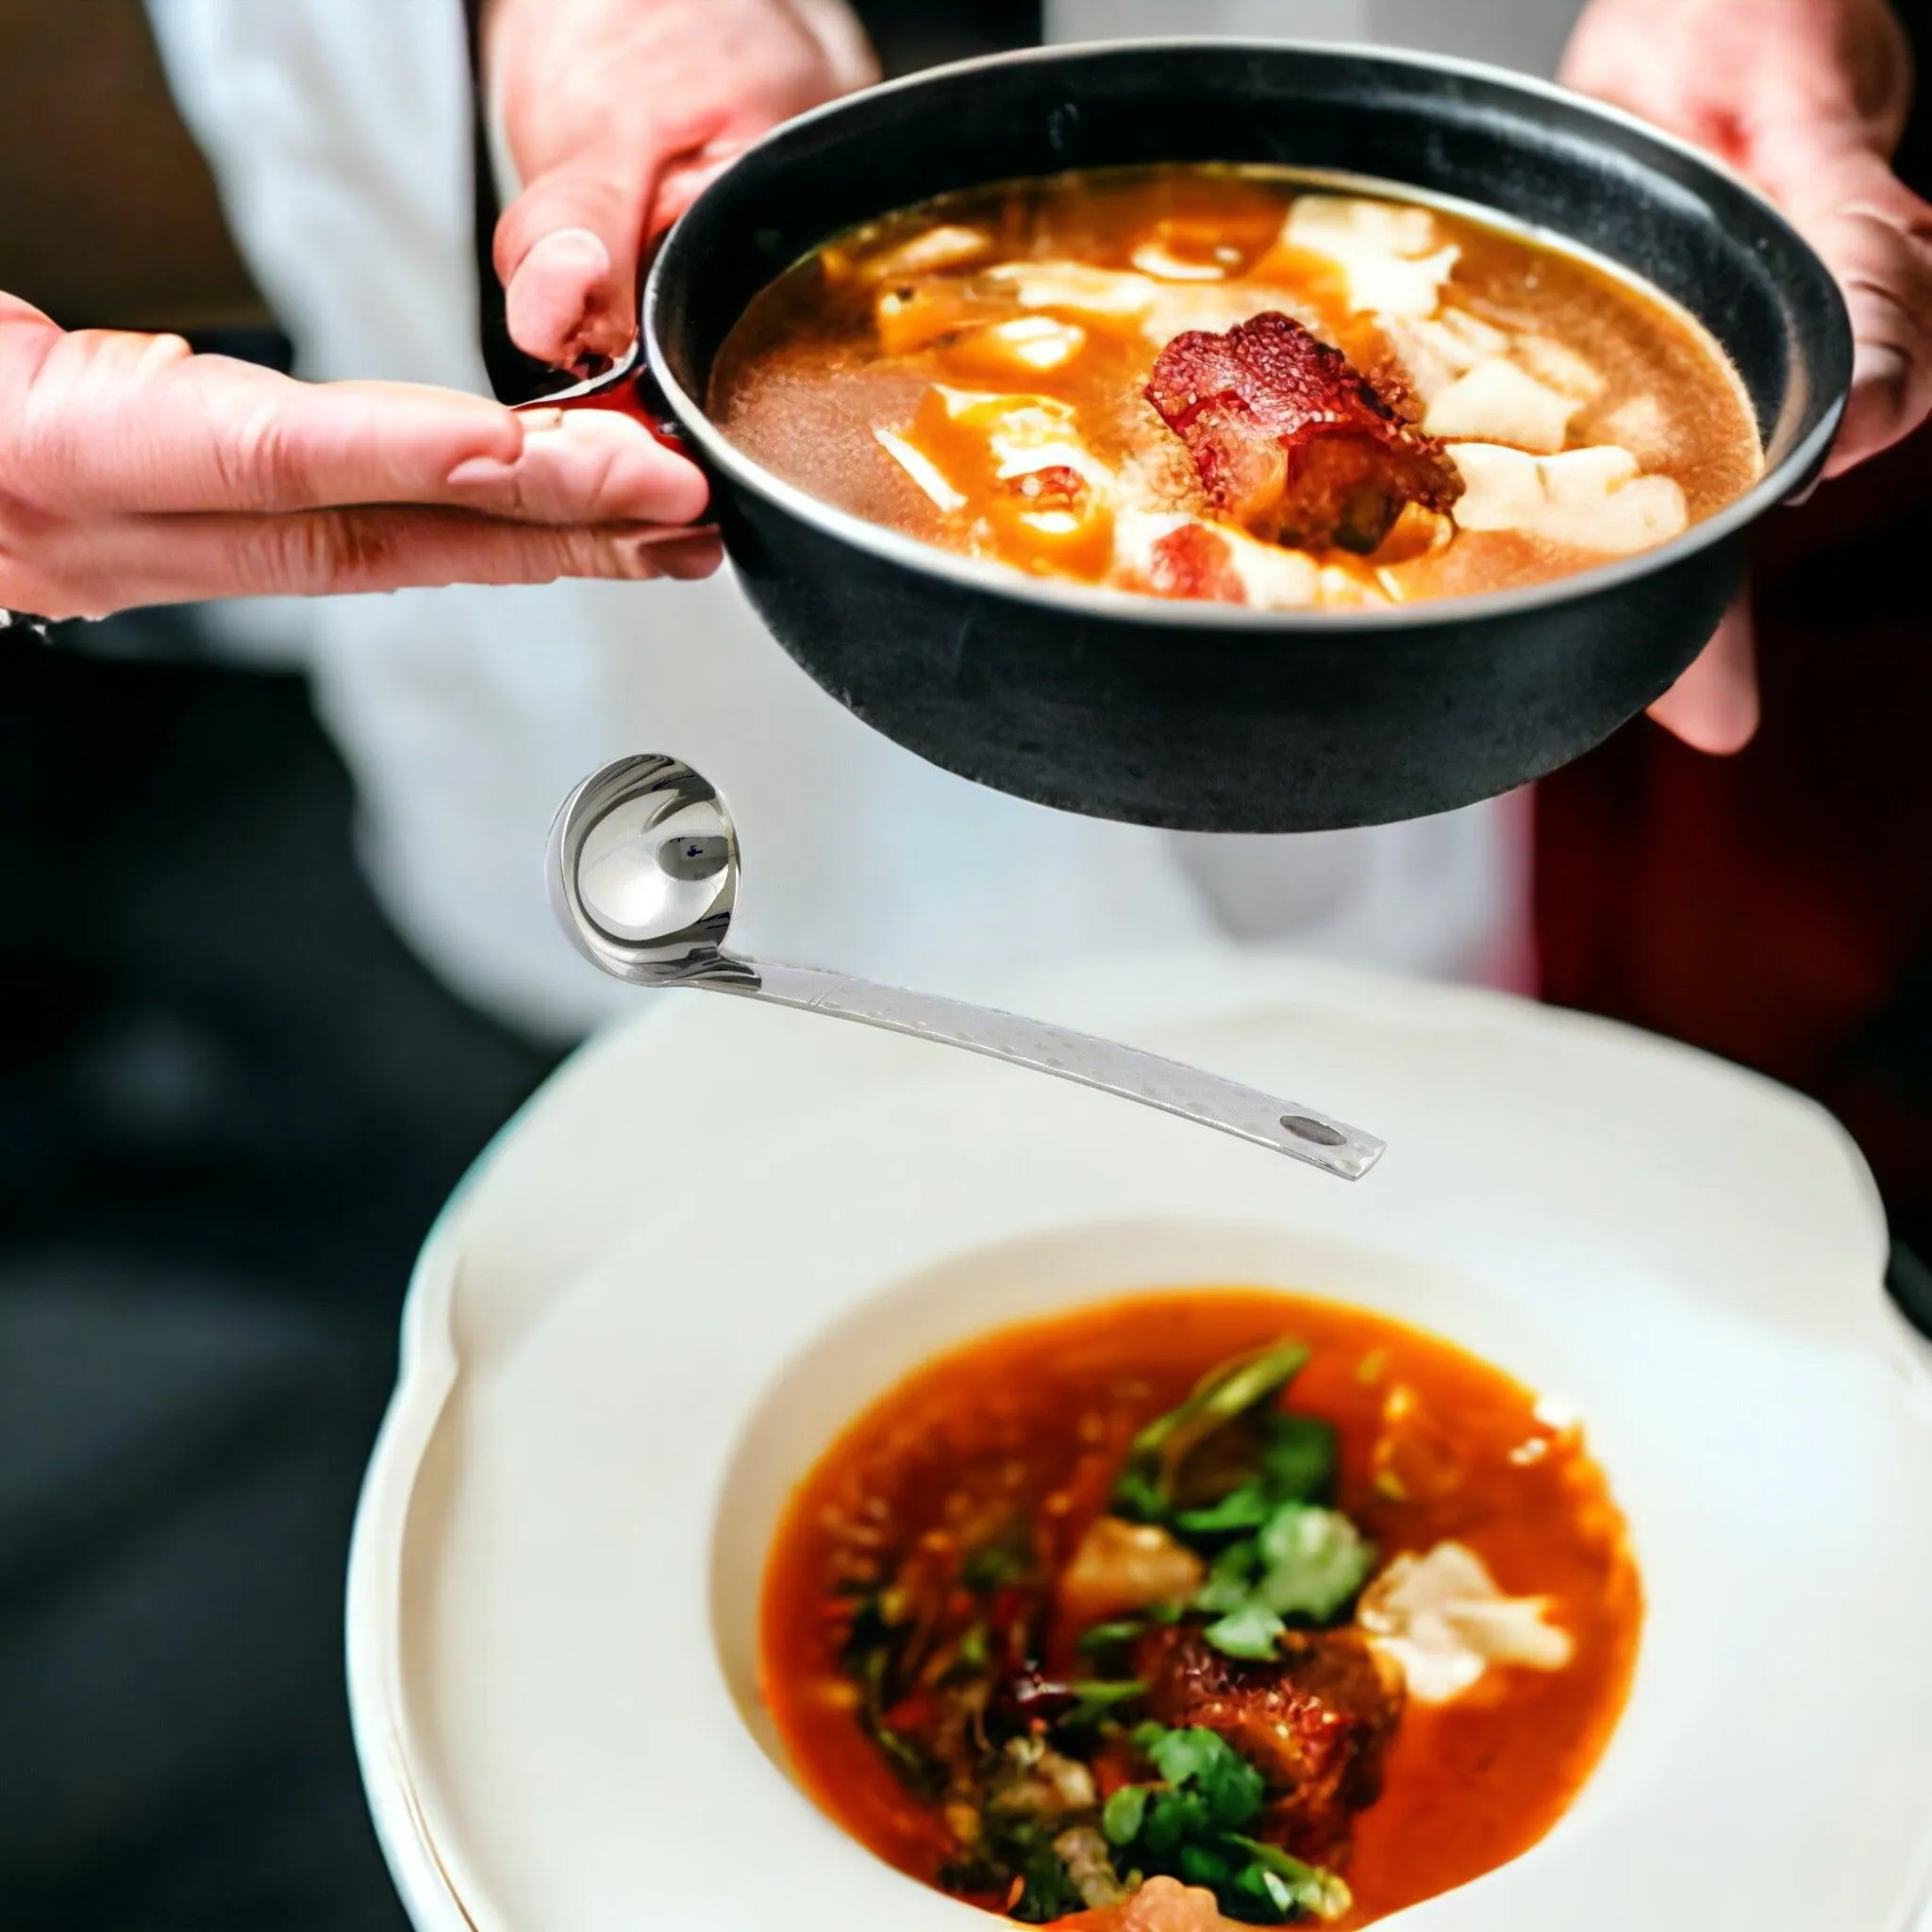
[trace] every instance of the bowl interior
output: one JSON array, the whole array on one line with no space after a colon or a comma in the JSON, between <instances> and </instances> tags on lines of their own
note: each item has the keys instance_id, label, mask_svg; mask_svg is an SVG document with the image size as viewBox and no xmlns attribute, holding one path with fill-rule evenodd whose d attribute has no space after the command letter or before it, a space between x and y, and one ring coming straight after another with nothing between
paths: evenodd
<instances>
[{"instance_id":1,"label":"bowl interior","mask_svg":"<svg viewBox=\"0 0 1932 1932\"><path fill-rule=\"evenodd\" d=\"M916 1273L841 1314L783 1365L747 1422L718 1496L711 1566L711 1612L720 1662L741 1717L768 1756L790 1776L791 1770L758 1688L758 1609L765 1561L791 1491L846 1424L904 1375L949 1348L1008 1324L1140 1292L1257 1287L1346 1303L1388 1315L1473 1350L1566 1410L1606 1418L1613 1453L1606 1466L1618 1490L1617 1439L1628 1429L1628 1385L1541 1324L1478 1277L1391 1252L1299 1230L1212 1220L1097 1221L975 1247ZM1632 1446L1623 1465L1641 1492L1650 1460ZM1652 1521L1663 1516L1658 1546L1668 1549L1669 1505L1641 1495ZM1641 1529L1633 1517L1632 1533L1642 1555Z\"/></svg>"},{"instance_id":2,"label":"bowl interior","mask_svg":"<svg viewBox=\"0 0 1932 1932\"><path fill-rule=\"evenodd\" d=\"M705 194L672 237L653 277L650 320L670 369L688 397L704 396L715 350L757 291L815 246L850 225L942 192L1074 168L1165 161L1262 163L1350 175L1447 196L1591 250L1650 282L1701 321L1730 356L1752 399L1771 470L1802 447L1837 407L1849 375L1850 340L1841 302L1822 263L1764 201L1692 151L1562 92L1484 69L1437 59L1276 43L1192 42L1133 43L1000 57L899 82L803 118L756 148Z\"/></svg>"}]
</instances>

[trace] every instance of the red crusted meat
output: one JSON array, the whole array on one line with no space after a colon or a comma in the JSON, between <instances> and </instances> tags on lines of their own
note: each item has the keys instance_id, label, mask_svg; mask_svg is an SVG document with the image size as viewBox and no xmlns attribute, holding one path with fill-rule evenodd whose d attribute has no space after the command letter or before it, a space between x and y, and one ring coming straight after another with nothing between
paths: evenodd
<instances>
[{"instance_id":1,"label":"red crusted meat","mask_svg":"<svg viewBox=\"0 0 1932 1932\"><path fill-rule=\"evenodd\" d=\"M1144 394L1192 456L1203 487L1215 508L1266 541L1310 547L1331 544L1364 555L1380 544L1407 503L1445 513L1462 492L1461 481L1440 443L1404 422L1342 354L1285 315L1271 310L1221 334L1194 331L1177 336L1159 356Z\"/></svg>"},{"instance_id":2,"label":"red crusted meat","mask_svg":"<svg viewBox=\"0 0 1932 1932\"><path fill-rule=\"evenodd\" d=\"M1195 1725L1217 1731L1263 1774L1269 1788L1264 1835L1302 1857L1324 1864L1343 1858L1357 1814L1379 1796L1384 1758L1405 1705L1401 1675L1354 1630L1290 1634L1282 1640L1279 1658L1269 1662L1240 1662L1212 1650L1197 1629L1177 1625L1144 1639L1137 1663L1152 1715L1173 1727Z\"/></svg>"},{"instance_id":3,"label":"red crusted meat","mask_svg":"<svg viewBox=\"0 0 1932 1932\"><path fill-rule=\"evenodd\" d=\"M1155 541L1150 559L1150 587L1158 594L1178 599L1245 603L1246 591L1233 563L1226 540L1202 524L1190 522L1179 526Z\"/></svg>"}]
</instances>

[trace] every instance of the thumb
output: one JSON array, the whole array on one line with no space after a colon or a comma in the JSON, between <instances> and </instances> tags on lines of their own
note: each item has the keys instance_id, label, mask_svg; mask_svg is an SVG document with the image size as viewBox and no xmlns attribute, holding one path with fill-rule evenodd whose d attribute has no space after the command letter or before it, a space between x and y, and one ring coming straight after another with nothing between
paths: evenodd
<instances>
[{"instance_id":1,"label":"thumb","mask_svg":"<svg viewBox=\"0 0 1932 1932\"><path fill-rule=\"evenodd\" d=\"M1741 594L1725 614L1712 641L1669 691L1649 708L1649 716L1691 748L1714 755L1728 755L1742 750L1755 735L1759 720L1759 696L1756 672L1755 630L1747 598Z\"/></svg>"},{"instance_id":2,"label":"thumb","mask_svg":"<svg viewBox=\"0 0 1932 1932\"><path fill-rule=\"evenodd\" d=\"M574 367L594 358L613 359L626 350L636 332L640 259L657 183L658 157L642 135L631 142L607 132L536 177L504 213L494 242L494 263L506 288L508 332L525 353L558 367Z\"/></svg>"}]
</instances>

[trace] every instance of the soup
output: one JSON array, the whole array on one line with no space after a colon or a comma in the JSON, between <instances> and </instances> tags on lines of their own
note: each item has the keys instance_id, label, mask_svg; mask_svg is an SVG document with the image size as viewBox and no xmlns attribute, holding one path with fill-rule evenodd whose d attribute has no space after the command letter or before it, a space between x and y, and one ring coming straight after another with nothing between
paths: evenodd
<instances>
[{"instance_id":1,"label":"soup","mask_svg":"<svg viewBox=\"0 0 1932 1932\"><path fill-rule=\"evenodd\" d=\"M1360 1309L1248 1290L1139 1295L993 1333L923 1366L859 1416L811 1471L788 1507L769 1560L760 1612L762 1690L800 1778L825 1811L886 1861L991 1911L1111 1932L1210 1932L1222 1921L1360 1925L1474 1878L1527 1849L1554 1824L1591 1771L1627 1696L1641 1620L1641 1589L1621 1516L1579 1431L1503 1374L1443 1341Z\"/></svg>"},{"instance_id":2,"label":"soup","mask_svg":"<svg viewBox=\"0 0 1932 1932\"><path fill-rule=\"evenodd\" d=\"M1316 187L1254 167L1169 166L1084 173L956 194L891 215L821 249L759 294L720 350L708 407L730 440L770 471L839 508L943 548L1021 572L1152 595L1290 610L1382 606L1529 585L1660 544L1739 496L1760 474L1761 449L1743 389L1713 341L1660 295L1574 255L1444 209Z\"/></svg>"}]
</instances>

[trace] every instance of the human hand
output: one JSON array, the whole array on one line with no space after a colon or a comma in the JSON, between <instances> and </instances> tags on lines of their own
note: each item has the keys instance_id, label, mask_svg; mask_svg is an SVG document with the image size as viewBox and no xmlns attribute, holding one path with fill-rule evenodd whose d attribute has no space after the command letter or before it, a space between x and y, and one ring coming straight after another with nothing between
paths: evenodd
<instances>
[{"instance_id":1,"label":"human hand","mask_svg":"<svg viewBox=\"0 0 1932 1932\"><path fill-rule=\"evenodd\" d=\"M454 391L373 383L307 385L229 358L193 355L179 338L64 331L29 305L0 294L0 605L52 618L96 616L136 606L245 595L387 591L419 585L535 583L569 576L636 578L706 575L720 558L715 536L683 527L705 508L704 479L632 421L600 412L520 414Z\"/></svg>"},{"instance_id":2,"label":"human hand","mask_svg":"<svg viewBox=\"0 0 1932 1932\"><path fill-rule=\"evenodd\" d=\"M486 86L523 191L506 211L495 239L495 264L506 287L508 334L524 353L558 367L576 368L623 354L636 334L640 261L648 240L676 218L715 174L773 125L877 77L870 48L841 0L486 0L482 37Z\"/></svg>"},{"instance_id":3,"label":"human hand","mask_svg":"<svg viewBox=\"0 0 1932 1932\"><path fill-rule=\"evenodd\" d=\"M1825 474L1836 475L1900 441L1932 415L1932 210L1897 179L1889 164L1911 105L1912 76L1908 44L1886 0L1591 0L1567 51L1561 78L1714 151L1773 198L1834 272L1846 297L1857 342L1851 399ZM1714 753L1739 750L1756 732L1758 706L1751 622L1741 602L1728 616L1709 649L1651 713L1688 743Z\"/></svg>"}]
</instances>

